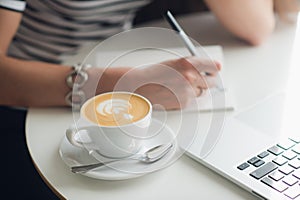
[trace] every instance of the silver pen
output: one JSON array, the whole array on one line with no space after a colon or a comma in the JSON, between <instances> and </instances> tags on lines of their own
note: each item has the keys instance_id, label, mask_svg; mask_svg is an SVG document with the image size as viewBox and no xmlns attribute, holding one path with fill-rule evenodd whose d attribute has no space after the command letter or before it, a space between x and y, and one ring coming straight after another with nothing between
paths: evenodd
<instances>
[{"instance_id":1,"label":"silver pen","mask_svg":"<svg viewBox=\"0 0 300 200\"><path fill-rule=\"evenodd\" d=\"M199 56L199 54L196 49L192 42L180 26L174 17L169 10L168 12L167 10L166 17L166 18L169 24L171 25L172 29L176 31L179 35L183 41L185 45L191 54L191 55L195 56Z\"/></svg>"},{"instance_id":2,"label":"silver pen","mask_svg":"<svg viewBox=\"0 0 300 200\"><path fill-rule=\"evenodd\" d=\"M185 45L191 54L191 55L195 56L200 57L200 55L197 50L193 43L192 42L181 27L180 26L174 17L169 10L166 14L166 19L172 28L174 30L178 33L180 37L183 41ZM221 91L224 91L224 88L217 85L216 88ZM207 72L203 72L202 75L209 75L211 74Z\"/></svg>"}]
</instances>

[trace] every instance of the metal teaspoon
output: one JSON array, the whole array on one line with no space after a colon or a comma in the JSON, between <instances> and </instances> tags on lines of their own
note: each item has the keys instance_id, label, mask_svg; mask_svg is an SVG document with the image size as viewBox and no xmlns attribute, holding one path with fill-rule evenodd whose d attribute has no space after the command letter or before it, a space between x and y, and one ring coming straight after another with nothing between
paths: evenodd
<instances>
[{"instance_id":1,"label":"metal teaspoon","mask_svg":"<svg viewBox=\"0 0 300 200\"><path fill-rule=\"evenodd\" d=\"M84 165L76 166L71 167L71 171L74 173L84 173L96 168L112 163L127 160L138 160L141 162L147 163L151 163L155 162L159 160L163 157L169 152L173 145L172 143L168 143L164 144L161 144L153 147L149 149L142 154L137 155L139 156L130 157L122 159L116 159L111 161L95 163L93 164Z\"/></svg>"}]
</instances>

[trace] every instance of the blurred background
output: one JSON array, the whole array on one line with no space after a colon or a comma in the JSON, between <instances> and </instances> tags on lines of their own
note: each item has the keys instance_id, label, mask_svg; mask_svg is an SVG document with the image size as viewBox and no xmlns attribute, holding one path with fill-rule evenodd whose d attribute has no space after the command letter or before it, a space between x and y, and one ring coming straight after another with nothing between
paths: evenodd
<instances>
[{"instance_id":1,"label":"blurred background","mask_svg":"<svg viewBox=\"0 0 300 200\"><path fill-rule=\"evenodd\" d=\"M203 0L175 0L177 1L171 0L153 0L152 2L138 11L136 17L134 21L134 24L138 24L147 21L151 20L162 19L162 14L169 10L175 15L185 14L195 12L204 11L208 11L208 9Z\"/></svg>"}]
</instances>

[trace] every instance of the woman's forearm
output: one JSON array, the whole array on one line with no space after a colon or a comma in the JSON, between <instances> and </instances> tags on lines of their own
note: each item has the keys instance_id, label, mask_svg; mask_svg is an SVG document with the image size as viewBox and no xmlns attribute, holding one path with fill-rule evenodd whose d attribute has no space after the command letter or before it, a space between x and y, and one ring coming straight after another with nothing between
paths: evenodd
<instances>
[{"instance_id":1,"label":"woman's forearm","mask_svg":"<svg viewBox=\"0 0 300 200\"><path fill-rule=\"evenodd\" d=\"M1 55L0 58L0 78L1 82L0 87L0 105L19 106L27 107L32 106L36 107L39 106L65 106L65 96L70 89L66 86L65 78L71 70L70 67L33 61L28 61L20 60Z\"/></svg>"},{"instance_id":2,"label":"woman's forearm","mask_svg":"<svg viewBox=\"0 0 300 200\"><path fill-rule=\"evenodd\" d=\"M273 7L273 0L248 0L244 1L236 0L206 0L206 2L209 7L223 25L231 32L236 36L244 40L253 45L258 45L262 43L272 32L274 30L275 22Z\"/></svg>"},{"instance_id":3,"label":"woman's forearm","mask_svg":"<svg viewBox=\"0 0 300 200\"><path fill-rule=\"evenodd\" d=\"M0 105L19 106L27 107L30 106L61 106L66 105L64 97L69 90L65 82L65 78L72 69L69 67L63 67L58 65L35 61L28 61L10 57L7 56L7 50L19 26L22 17L22 13L4 9L0 9L0 88Z\"/></svg>"}]
</instances>

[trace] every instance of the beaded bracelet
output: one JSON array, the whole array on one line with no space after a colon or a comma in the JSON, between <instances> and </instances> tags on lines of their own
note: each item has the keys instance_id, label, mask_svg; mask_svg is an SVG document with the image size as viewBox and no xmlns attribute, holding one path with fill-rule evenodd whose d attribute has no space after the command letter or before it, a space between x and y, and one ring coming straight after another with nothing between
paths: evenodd
<instances>
[{"instance_id":1,"label":"beaded bracelet","mask_svg":"<svg viewBox=\"0 0 300 200\"><path fill-rule=\"evenodd\" d=\"M66 103L70 106L75 110L79 110L86 99L86 95L82 89L85 84L88 80L88 74L86 70L92 66L88 64L83 65L79 64L76 64L72 66L72 71L67 75L66 79L66 83L67 85L71 90L72 91L68 92L65 98Z\"/></svg>"}]
</instances>

